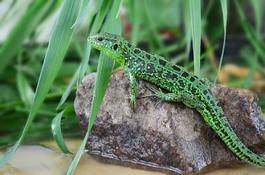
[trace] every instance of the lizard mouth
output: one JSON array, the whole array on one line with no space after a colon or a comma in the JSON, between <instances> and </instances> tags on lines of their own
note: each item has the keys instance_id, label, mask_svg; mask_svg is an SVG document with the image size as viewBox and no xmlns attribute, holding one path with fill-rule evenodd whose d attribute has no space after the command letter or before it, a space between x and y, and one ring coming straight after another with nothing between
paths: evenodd
<instances>
[{"instance_id":1,"label":"lizard mouth","mask_svg":"<svg viewBox=\"0 0 265 175\"><path fill-rule=\"evenodd\" d=\"M96 41L96 36L89 36L87 39L88 43L93 47L97 49L100 49L98 48L99 46L99 45Z\"/></svg>"}]
</instances>

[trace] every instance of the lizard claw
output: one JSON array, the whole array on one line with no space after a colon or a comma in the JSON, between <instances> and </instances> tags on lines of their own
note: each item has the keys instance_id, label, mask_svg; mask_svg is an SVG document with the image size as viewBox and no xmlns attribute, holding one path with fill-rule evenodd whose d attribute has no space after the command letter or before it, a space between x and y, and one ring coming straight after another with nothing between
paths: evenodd
<instances>
[{"instance_id":1,"label":"lizard claw","mask_svg":"<svg viewBox=\"0 0 265 175\"><path fill-rule=\"evenodd\" d=\"M136 109L136 99L134 98L130 98L130 106L133 111L137 110Z\"/></svg>"},{"instance_id":2,"label":"lizard claw","mask_svg":"<svg viewBox=\"0 0 265 175\"><path fill-rule=\"evenodd\" d=\"M147 89L153 93L155 93L157 91L154 87L146 86L145 86Z\"/></svg>"},{"instance_id":3,"label":"lizard claw","mask_svg":"<svg viewBox=\"0 0 265 175\"><path fill-rule=\"evenodd\" d=\"M151 94L143 96L141 96L141 98L152 97L157 97L157 95L156 95L158 90L156 88L148 86L145 86L150 92L151 90ZM161 91L160 87L159 90L160 91Z\"/></svg>"}]
</instances>

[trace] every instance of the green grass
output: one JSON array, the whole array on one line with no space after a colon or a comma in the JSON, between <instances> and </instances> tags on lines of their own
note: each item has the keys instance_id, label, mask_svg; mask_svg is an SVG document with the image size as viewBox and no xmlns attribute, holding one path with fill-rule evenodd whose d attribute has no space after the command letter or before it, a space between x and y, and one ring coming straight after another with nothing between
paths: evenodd
<instances>
[{"instance_id":1,"label":"green grass","mask_svg":"<svg viewBox=\"0 0 265 175\"><path fill-rule=\"evenodd\" d=\"M216 83L221 70L221 67L223 62L225 47L226 40L227 24L227 15L228 11L227 0L220 0L222 10L223 22L223 30L224 28L223 37L223 42L222 51L220 59L220 62L218 68L218 72L217 76L215 80L215 84Z\"/></svg>"},{"instance_id":2,"label":"green grass","mask_svg":"<svg viewBox=\"0 0 265 175\"><path fill-rule=\"evenodd\" d=\"M201 47L201 37L202 33L201 14L201 1L199 1L189 0L188 4L189 8L189 15L190 27L192 42L193 51L194 69L194 74L198 76L200 76L200 65Z\"/></svg>"},{"instance_id":3,"label":"green grass","mask_svg":"<svg viewBox=\"0 0 265 175\"><path fill-rule=\"evenodd\" d=\"M61 120L64 114L64 111L63 111L56 115L57 116L53 119L52 123L51 128L53 135L54 139L59 147L63 153L67 154L71 153L70 152L66 144L65 144L61 128Z\"/></svg>"}]
</instances>

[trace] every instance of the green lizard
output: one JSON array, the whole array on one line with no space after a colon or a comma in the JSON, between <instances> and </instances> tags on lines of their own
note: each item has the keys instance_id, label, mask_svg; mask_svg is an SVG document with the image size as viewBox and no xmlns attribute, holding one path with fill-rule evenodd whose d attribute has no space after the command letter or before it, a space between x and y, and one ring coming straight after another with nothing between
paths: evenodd
<instances>
[{"instance_id":1,"label":"green lizard","mask_svg":"<svg viewBox=\"0 0 265 175\"><path fill-rule=\"evenodd\" d=\"M182 67L176 65L172 65L163 58L157 55L150 54L132 45L126 40L119 36L107 33L99 34L89 37L88 40L91 46L99 50L120 64L124 69L130 81L130 96L131 104L135 107L137 92L137 79L143 79L169 92L170 93L164 93L161 91L155 91L154 94L160 98L167 101L182 102L189 107L194 108L200 113L207 124L213 129L232 152L242 160L258 166L265 166L265 159L254 153L241 142L231 127L222 109L218 104L217 100L213 95L210 89L211 84L206 80L200 78L188 72Z\"/></svg>"}]
</instances>

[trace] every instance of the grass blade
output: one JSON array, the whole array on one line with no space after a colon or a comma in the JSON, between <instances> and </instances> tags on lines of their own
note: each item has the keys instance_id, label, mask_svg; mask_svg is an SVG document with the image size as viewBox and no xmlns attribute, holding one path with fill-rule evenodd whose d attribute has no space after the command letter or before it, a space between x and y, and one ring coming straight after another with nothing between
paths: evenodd
<instances>
[{"instance_id":1,"label":"grass blade","mask_svg":"<svg viewBox=\"0 0 265 175\"><path fill-rule=\"evenodd\" d=\"M191 42L191 30L190 21L189 6L189 1L185 1L183 2L184 8L184 20L185 34L186 46L186 50L187 62L189 57L190 52Z\"/></svg>"},{"instance_id":2,"label":"grass blade","mask_svg":"<svg viewBox=\"0 0 265 175\"><path fill-rule=\"evenodd\" d=\"M245 79L242 86L244 88L250 88L252 86L254 78L255 73L258 69L258 55L255 51L255 54L251 60L247 59L246 60L250 66L250 69L249 73ZM263 14L262 5L262 1L260 0L252 0L251 2L254 9L255 15L255 20L256 26L255 26L257 34L260 38L261 34L262 18ZM249 56L250 57L251 57L250 53Z\"/></svg>"},{"instance_id":3,"label":"grass blade","mask_svg":"<svg viewBox=\"0 0 265 175\"><path fill-rule=\"evenodd\" d=\"M133 45L137 45L139 38L140 26L142 22L141 13L140 14L141 10L140 11L141 7L141 3L138 2L140 1L131 1L132 5L133 21L132 35L131 40Z\"/></svg>"},{"instance_id":4,"label":"grass blade","mask_svg":"<svg viewBox=\"0 0 265 175\"><path fill-rule=\"evenodd\" d=\"M256 26L257 31L260 31L261 30L262 22L263 11L262 7L263 9L262 1L260 0L251 0L252 5L254 9L255 14L255 18Z\"/></svg>"},{"instance_id":5,"label":"grass blade","mask_svg":"<svg viewBox=\"0 0 265 175\"><path fill-rule=\"evenodd\" d=\"M106 16L108 11L109 11L111 4L112 1L108 1L104 0L101 5L100 8L100 9L97 15L94 23L93 24L92 28L90 32L90 35L92 35L98 32L101 27ZM89 59L90 57L91 49L90 44L89 46L87 42L85 50L85 59L82 60L80 71L79 80L83 79L82 78L85 74L87 70L88 66Z\"/></svg>"},{"instance_id":6,"label":"grass blade","mask_svg":"<svg viewBox=\"0 0 265 175\"><path fill-rule=\"evenodd\" d=\"M222 50L221 54L220 61L218 68L218 71L215 81L215 84L217 80L220 73L221 68L223 60L225 48L226 38L227 22L227 10L228 12L227 0L220 0L222 10L223 20L223 31L224 29L223 37L223 41Z\"/></svg>"},{"instance_id":7,"label":"grass blade","mask_svg":"<svg viewBox=\"0 0 265 175\"><path fill-rule=\"evenodd\" d=\"M26 107L30 107L31 106L34 94L34 93L28 81L24 76L21 71L18 71L16 77L18 90L20 95L21 99Z\"/></svg>"},{"instance_id":8,"label":"grass blade","mask_svg":"<svg viewBox=\"0 0 265 175\"><path fill-rule=\"evenodd\" d=\"M159 31L157 30L157 26L153 20L152 19L150 12L148 3L152 3L147 1L141 1L144 3L140 5L144 6L143 7L145 18L146 18L147 26L152 34L152 35L154 38L156 42L160 48L164 48L165 46L159 34ZM163 55L167 58L169 57L167 54ZM139 3L139 1L136 2Z\"/></svg>"},{"instance_id":9,"label":"grass blade","mask_svg":"<svg viewBox=\"0 0 265 175\"><path fill-rule=\"evenodd\" d=\"M66 154L67 154L71 153L65 143L63 137L61 130L61 118L63 117L64 111L63 111L56 115L57 116L53 119L52 123L51 128L53 136L57 144L62 151Z\"/></svg>"},{"instance_id":10,"label":"grass blade","mask_svg":"<svg viewBox=\"0 0 265 175\"><path fill-rule=\"evenodd\" d=\"M97 75L93 97L91 111L88 128L85 136L73 160L70 165L66 174L68 175L72 175L73 174L84 151L86 143L88 138L97 114L99 110L106 90L113 66L113 61L109 58L102 54L100 54L100 58L98 66ZM110 11L109 15L105 24L104 23L103 31L118 34L122 33L121 32L121 23L119 19L116 19L116 15L120 5L120 0L115 0Z\"/></svg>"},{"instance_id":11,"label":"grass blade","mask_svg":"<svg viewBox=\"0 0 265 175\"><path fill-rule=\"evenodd\" d=\"M260 34L256 32L254 28L250 25L246 18L242 9L239 4L238 0L233 1L235 2L236 8L239 15L240 19L243 29L245 32L248 39L253 46L256 50L257 54L263 59L263 62L265 62L265 57L264 59L265 51L265 44L261 38L259 36Z\"/></svg>"},{"instance_id":12,"label":"grass blade","mask_svg":"<svg viewBox=\"0 0 265 175\"><path fill-rule=\"evenodd\" d=\"M193 52L194 62L194 74L198 76L200 75L200 62L201 44L201 22L201 0L189 0L189 5L190 19L190 23L192 39Z\"/></svg>"},{"instance_id":13,"label":"grass blade","mask_svg":"<svg viewBox=\"0 0 265 175\"><path fill-rule=\"evenodd\" d=\"M72 27L76 27L80 25L80 23L81 25L83 21L89 10L89 6L92 4L89 4L93 1L89 0L81 0L82 2L80 3L81 5L79 9L78 17L77 17L75 22Z\"/></svg>"},{"instance_id":14,"label":"grass blade","mask_svg":"<svg viewBox=\"0 0 265 175\"><path fill-rule=\"evenodd\" d=\"M78 14L80 2L79 0L74 1L70 0L65 0L53 30L43 64L37 86L32 105L27 121L20 137L16 143L4 156L0 161L0 167L4 166L13 156L24 138L38 110L42 104L60 68L69 45L74 31L71 27L74 23Z\"/></svg>"},{"instance_id":15,"label":"grass blade","mask_svg":"<svg viewBox=\"0 0 265 175\"><path fill-rule=\"evenodd\" d=\"M29 6L29 7L28 11L24 14L10 33L0 50L0 57L1 61L0 68L0 73L11 63L13 58L21 47L24 41L36 28L43 18L53 5L53 1L40 0L38 1L34 1L32 6Z\"/></svg>"}]
</instances>

